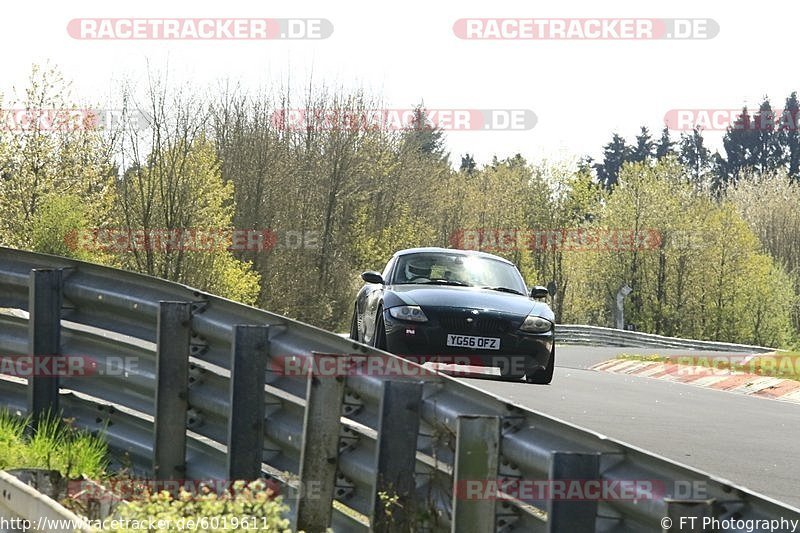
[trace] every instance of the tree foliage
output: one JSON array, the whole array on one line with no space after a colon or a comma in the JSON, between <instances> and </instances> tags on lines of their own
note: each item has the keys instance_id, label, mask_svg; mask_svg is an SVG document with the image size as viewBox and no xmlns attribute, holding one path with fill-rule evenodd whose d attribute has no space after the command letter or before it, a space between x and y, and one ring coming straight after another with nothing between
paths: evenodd
<instances>
[{"instance_id":1,"label":"tree foliage","mask_svg":"<svg viewBox=\"0 0 800 533\"><path fill-rule=\"evenodd\" d=\"M479 240L470 244L506 257L518 264L529 285L542 284L556 288L550 299L559 321L612 326L615 292L625 283L634 289L625 302L625 318L640 330L661 334L781 346L794 342L800 323L797 290L800 285L800 221L797 216L800 145L796 132L770 122L774 114L786 123L799 108L794 92L780 114L765 101L752 117L746 108L724 139L726 155L710 154L699 128L673 139L665 127L656 140L644 126L631 144L615 133L599 161L528 161L520 154L497 156L481 167L468 153L452 168L443 131L429 123L423 106L414 107L414 121L401 127L368 119L383 103L366 93L311 85L301 97L289 90L248 93L234 86L212 97L168 88L155 76L139 101L132 86L122 90L125 117L144 111L152 118L146 131L124 121L117 130L0 131L0 239L4 244L104 263L178 281L334 330L348 328L360 271L381 269L396 249L419 246L462 246L468 233ZM75 246L81 235L108 228L126 234L192 229L253 230L271 236L265 247L254 249L160 247L146 240L130 240L124 248ZM23 103L32 109L71 106L66 85L56 72L35 69ZM644 236L637 244L569 245L565 235L622 236ZM744 128L754 120L768 124L764 129Z\"/></svg>"}]
</instances>

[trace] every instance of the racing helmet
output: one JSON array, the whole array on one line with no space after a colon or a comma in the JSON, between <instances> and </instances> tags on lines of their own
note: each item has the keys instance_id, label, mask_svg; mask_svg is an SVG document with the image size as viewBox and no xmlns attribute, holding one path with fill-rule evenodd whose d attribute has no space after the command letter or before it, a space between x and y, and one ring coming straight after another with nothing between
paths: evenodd
<instances>
[{"instance_id":1,"label":"racing helmet","mask_svg":"<svg viewBox=\"0 0 800 533\"><path fill-rule=\"evenodd\" d=\"M429 260L412 257L406 260L404 272L407 281L420 277L429 278L430 276L432 267Z\"/></svg>"}]
</instances>

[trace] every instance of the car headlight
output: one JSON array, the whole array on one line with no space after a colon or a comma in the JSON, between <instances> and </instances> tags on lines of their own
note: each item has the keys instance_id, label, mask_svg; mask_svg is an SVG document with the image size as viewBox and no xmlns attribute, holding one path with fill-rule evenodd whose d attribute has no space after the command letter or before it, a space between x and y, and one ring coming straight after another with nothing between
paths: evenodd
<instances>
[{"instance_id":1,"label":"car headlight","mask_svg":"<svg viewBox=\"0 0 800 533\"><path fill-rule=\"evenodd\" d=\"M421 308L418 306L412 306L405 305L401 306L393 307L389 309L390 315L395 318L401 320L419 322L425 322L428 320Z\"/></svg>"},{"instance_id":2,"label":"car headlight","mask_svg":"<svg viewBox=\"0 0 800 533\"><path fill-rule=\"evenodd\" d=\"M538 316L528 315L519 329L526 332L539 333L544 333L550 330L553 326L553 322Z\"/></svg>"}]
</instances>

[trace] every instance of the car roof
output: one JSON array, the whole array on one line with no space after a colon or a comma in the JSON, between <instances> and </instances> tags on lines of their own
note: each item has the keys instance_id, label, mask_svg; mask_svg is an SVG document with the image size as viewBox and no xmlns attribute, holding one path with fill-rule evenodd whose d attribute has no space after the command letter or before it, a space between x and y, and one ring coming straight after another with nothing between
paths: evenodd
<instances>
[{"instance_id":1,"label":"car roof","mask_svg":"<svg viewBox=\"0 0 800 533\"><path fill-rule=\"evenodd\" d=\"M465 255L484 257L486 258L498 260L508 264L513 265L513 262L501 257L485 252L474 250L465 250L452 248L432 247L420 247L416 248L406 249L398 251L394 254L395 257L417 253L434 252L457 253Z\"/></svg>"}]
</instances>

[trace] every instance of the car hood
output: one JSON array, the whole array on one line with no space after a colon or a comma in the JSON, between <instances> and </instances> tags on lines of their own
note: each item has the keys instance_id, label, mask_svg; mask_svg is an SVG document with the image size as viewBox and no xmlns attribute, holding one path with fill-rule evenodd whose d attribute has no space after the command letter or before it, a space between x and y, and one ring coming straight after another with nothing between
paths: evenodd
<instances>
[{"instance_id":1,"label":"car hood","mask_svg":"<svg viewBox=\"0 0 800 533\"><path fill-rule=\"evenodd\" d=\"M398 303L391 302L389 298L385 298L387 306L402 305L417 305L423 308L429 307L449 307L492 310L522 315L532 314L553 320L554 316L552 311L546 303L535 301L526 296L470 287L403 284L387 287L388 291L397 297Z\"/></svg>"}]
</instances>

